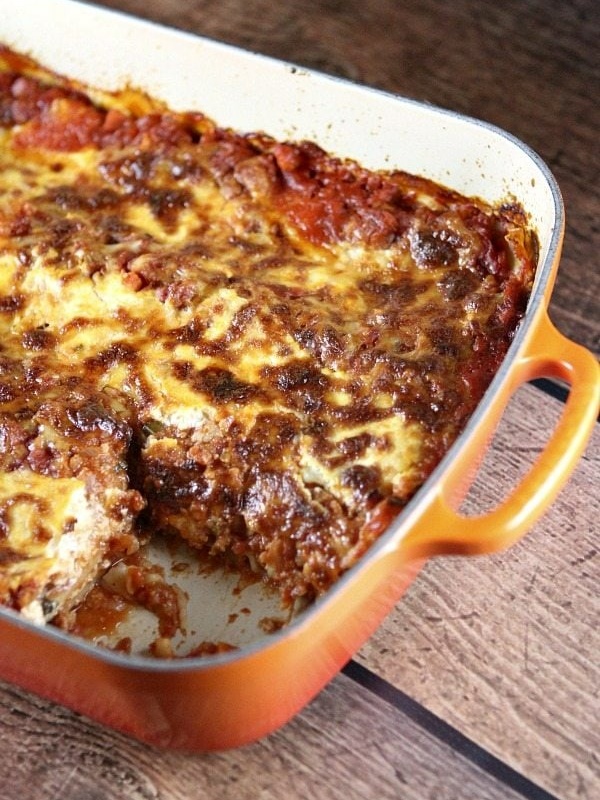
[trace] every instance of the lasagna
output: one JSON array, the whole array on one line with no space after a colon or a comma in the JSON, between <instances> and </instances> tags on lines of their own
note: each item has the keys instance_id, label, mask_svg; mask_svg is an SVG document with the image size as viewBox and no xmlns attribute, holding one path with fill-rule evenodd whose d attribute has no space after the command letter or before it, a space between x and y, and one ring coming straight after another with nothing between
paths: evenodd
<instances>
[{"instance_id":1,"label":"lasagna","mask_svg":"<svg viewBox=\"0 0 600 800\"><path fill-rule=\"evenodd\" d=\"M535 271L536 245L522 209L511 203L495 207L402 171L372 171L323 151L316 143L276 141L264 133L242 134L222 127L198 112L177 112L132 89L110 94L82 86L4 48L0 61L0 601L36 622L69 626L74 611L107 568L138 550L151 536L174 537L235 569L248 569L278 591L286 604L311 602L354 565L418 489L463 428L501 362L525 308Z\"/></svg>"}]
</instances>

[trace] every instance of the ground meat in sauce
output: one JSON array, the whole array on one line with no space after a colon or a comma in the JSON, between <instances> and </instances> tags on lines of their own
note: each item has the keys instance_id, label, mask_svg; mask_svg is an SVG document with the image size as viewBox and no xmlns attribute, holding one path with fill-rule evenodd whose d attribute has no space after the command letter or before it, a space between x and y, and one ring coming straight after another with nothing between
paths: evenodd
<instances>
[{"instance_id":1,"label":"ground meat in sauce","mask_svg":"<svg viewBox=\"0 0 600 800\"><path fill-rule=\"evenodd\" d=\"M137 113L102 107L63 80L46 81L26 74L26 60L3 53L9 69L0 75L0 124L5 141L3 155L28 170L30 153L42 153L54 180L0 208L0 238L4 257L15 261L15 279L0 301L0 463L5 471L25 469L40 475L80 475L104 488L117 483L124 495L110 513L126 521L133 536L150 531L180 536L198 549L253 565L289 602L322 594L353 564L413 494L461 431L504 356L525 307L535 267L535 243L515 205L494 209L421 178L400 172L378 173L328 155L317 144L278 142L263 134L242 135L221 128L198 113L170 113L144 98ZM419 457L403 476L390 471L388 454L409 430L419 430ZM137 594L148 607L176 603L163 586L140 578ZM114 553L127 549L125 529L115 523ZM168 656L170 629L165 621L157 649ZM228 644L200 645L203 653L228 648ZM0 548L0 563L11 563L12 550ZM46 294L32 294L31 285L44 286Z\"/></svg>"}]
</instances>

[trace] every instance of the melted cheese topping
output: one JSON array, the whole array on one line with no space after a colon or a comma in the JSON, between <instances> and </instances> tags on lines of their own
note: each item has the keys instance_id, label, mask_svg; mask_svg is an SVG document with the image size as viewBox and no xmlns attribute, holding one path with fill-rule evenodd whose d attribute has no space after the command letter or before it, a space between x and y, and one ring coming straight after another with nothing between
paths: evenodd
<instances>
[{"instance_id":1,"label":"melted cheese topping","mask_svg":"<svg viewBox=\"0 0 600 800\"><path fill-rule=\"evenodd\" d=\"M525 303L533 275L534 250L518 208L493 209L422 179L400 173L373 173L326 155L313 144L276 143L263 135L244 136L222 130L198 114L173 114L136 95L95 96L101 104L34 65L6 56L0 153L0 328L3 356L28 374L29 396L13 383L1 396L6 414L34 413L57 386L69 387L64 402L69 416L69 397L93 392L132 430L127 481L147 502L145 526L183 536L194 545L252 561L291 597L321 593L349 567L422 483L464 425L504 355ZM12 480L30 482L32 495L49 502L52 543L66 531L65 519L90 502L89 482L64 485L64 503L51 500L59 489L51 452L41 468L24 459L13 465L4 502L10 501ZM22 552L30 536L33 559L35 516L28 507L6 523ZM52 544L42 551L46 561L60 551ZM72 569L58 554L59 572Z\"/></svg>"},{"instance_id":2,"label":"melted cheese topping","mask_svg":"<svg viewBox=\"0 0 600 800\"><path fill-rule=\"evenodd\" d=\"M0 506L2 510L2 525L6 533L2 546L4 557L0 578L0 589L3 594L18 593L21 613L38 624L54 614L63 603L75 601L97 575L98 561L103 559L108 523L103 507L89 498L84 481L74 478L60 478L42 475L29 471L16 471L0 475ZM46 587L45 593L40 596L39 587Z\"/></svg>"}]
</instances>

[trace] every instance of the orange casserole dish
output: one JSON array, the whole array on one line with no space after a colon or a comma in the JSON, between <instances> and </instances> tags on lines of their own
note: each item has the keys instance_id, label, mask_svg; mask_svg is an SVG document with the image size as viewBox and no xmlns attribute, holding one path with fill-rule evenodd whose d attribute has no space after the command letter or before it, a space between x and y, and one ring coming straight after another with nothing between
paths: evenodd
<instances>
[{"instance_id":1,"label":"orange casserole dish","mask_svg":"<svg viewBox=\"0 0 600 800\"><path fill-rule=\"evenodd\" d=\"M493 203L517 203L524 208L539 240L540 256L536 277L524 317L487 392L449 452L374 544L331 586L326 581L315 602L282 627L263 598L227 586L227 573L191 589L190 609L219 610L231 619L249 610L238 601L257 604L256 616L263 615L258 631L249 632L241 625L236 647L197 648L202 657L159 662L140 655L100 649L51 627L39 628L8 609L1 610L0 672L2 676L154 744L198 750L234 746L263 735L289 719L331 678L374 629L428 557L442 553L484 553L514 542L551 502L581 453L598 410L599 369L591 354L560 336L547 319L546 306L558 263L563 227L563 213L559 192L545 165L528 149L507 134L459 116L308 73L220 45L63 0L53 0L41 9L25 2L19 20L4 21L1 36L11 47L29 52L56 71L114 90L130 82L165 100L171 107L200 108L221 123L245 130L263 130L280 138L312 139L343 157L356 158L369 167L402 169L436 179ZM572 387L563 417L537 462L509 498L483 518L464 518L456 512L509 396L523 381L542 376L564 379ZM67 8L93 43L83 62L50 36L40 45L35 36L41 13L49 30L60 31L59 17ZM270 95L286 99L273 111L248 102L244 76L249 75ZM130 60L131 47L114 48L123 60L108 65L102 60L107 41L124 43L143 32L144 47ZM209 389L221 399L225 390L240 400L243 386L231 378L216 387L213 367ZM196 69L212 76L200 88L188 78ZM143 638L144 616L132 620L131 636ZM285 583L287 595L306 593L306 583ZM39 675L34 654L44 647L46 669ZM129 497L118 502L134 513L138 500ZM161 557L179 564L183 556L162 551ZM290 375L275 375L275 385L289 384ZM148 279L144 270L130 273L139 281ZM319 585L318 573L313 570L310 587ZM152 427L147 437L154 443L158 431ZM423 258L424 239L415 246ZM357 144L355 130L366 131ZM40 604L42 615L53 606ZM219 636L203 634L202 642ZM156 481L156 471L145 480Z\"/></svg>"}]
</instances>

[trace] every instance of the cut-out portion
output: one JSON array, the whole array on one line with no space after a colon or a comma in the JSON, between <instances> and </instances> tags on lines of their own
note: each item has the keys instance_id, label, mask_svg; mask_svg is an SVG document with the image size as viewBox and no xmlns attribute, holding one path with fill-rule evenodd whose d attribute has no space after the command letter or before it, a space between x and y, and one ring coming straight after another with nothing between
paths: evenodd
<instances>
[{"instance_id":1,"label":"cut-out portion","mask_svg":"<svg viewBox=\"0 0 600 800\"><path fill-rule=\"evenodd\" d=\"M285 625L297 609L282 606L280 595L247 570L241 574L187 546L181 541L157 536L136 555L116 564L102 578L78 609L71 627L73 632L101 646L127 653L172 658L182 658L220 652L241 647L259 639Z\"/></svg>"}]
</instances>

